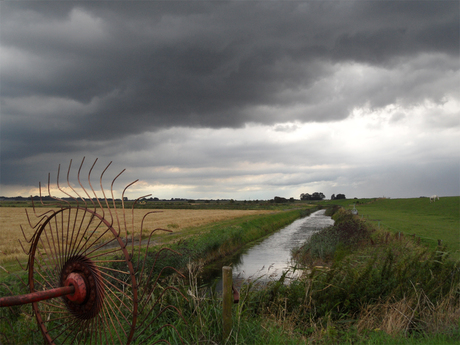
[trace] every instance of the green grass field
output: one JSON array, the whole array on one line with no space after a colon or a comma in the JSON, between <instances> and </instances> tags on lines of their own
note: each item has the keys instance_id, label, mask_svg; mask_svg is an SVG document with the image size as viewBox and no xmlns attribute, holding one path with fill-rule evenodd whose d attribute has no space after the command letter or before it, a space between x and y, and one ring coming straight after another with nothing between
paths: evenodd
<instances>
[{"instance_id":1,"label":"green grass field","mask_svg":"<svg viewBox=\"0 0 460 345\"><path fill-rule=\"evenodd\" d=\"M331 203L338 204L350 209L355 204L360 216L382 228L395 233L400 232L406 235L415 235L419 237L432 248L437 246L438 240L442 240L442 243L447 245L447 248L453 258L460 259L460 197L441 197L439 201L430 203L429 198L389 199L366 199L329 201L324 203Z\"/></svg>"}]
</instances>

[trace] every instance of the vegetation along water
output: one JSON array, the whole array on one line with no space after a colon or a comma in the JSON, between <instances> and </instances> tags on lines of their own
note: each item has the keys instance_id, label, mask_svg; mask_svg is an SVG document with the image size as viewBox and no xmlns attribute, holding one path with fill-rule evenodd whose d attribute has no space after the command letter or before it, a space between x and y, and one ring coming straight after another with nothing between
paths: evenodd
<instances>
[{"instance_id":1,"label":"vegetation along water","mask_svg":"<svg viewBox=\"0 0 460 345\"><path fill-rule=\"evenodd\" d=\"M459 197L441 199L430 205L429 199L395 199L336 200L320 203L335 220L335 225L316 234L292 252L299 266L304 266L304 275L287 285L283 277L260 288L255 280L243 285L240 292L240 303L233 305L233 329L229 339L222 339L222 301L218 294L198 285L200 272L205 264L242 247L247 243L272 232L299 217L303 211L293 210L228 220L191 229L172 236L173 248L183 253L182 257L170 256L164 258L164 263L180 266L187 277L185 281L173 275L163 278L177 286L188 299L176 294L165 294L158 308L171 304L179 309L184 318L176 318L177 314L165 312L156 323L174 323L178 334L170 328L163 328L149 343L164 338L173 344L181 343L178 333L185 344L456 344L460 342L460 263L458 255L459 215ZM12 338L14 344L32 344L30 339L40 339L29 316L30 308L23 306L12 309L0 309L0 342ZM3 277L3 281L13 293L19 291L19 284L13 279ZM284 208L304 207L304 203L291 203ZM6 287L1 285L0 294L7 294ZM359 215L353 215L349 210L355 208Z\"/></svg>"}]
</instances>

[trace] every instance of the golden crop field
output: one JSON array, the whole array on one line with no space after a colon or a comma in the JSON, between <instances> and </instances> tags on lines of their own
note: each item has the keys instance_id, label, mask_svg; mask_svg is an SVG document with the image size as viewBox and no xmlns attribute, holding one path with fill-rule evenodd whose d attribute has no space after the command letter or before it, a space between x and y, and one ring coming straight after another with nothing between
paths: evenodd
<instances>
[{"instance_id":1,"label":"golden crop field","mask_svg":"<svg viewBox=\"0 0 460 345\"><path fill-rule=\"evenodd\" d=\"M143 217L148 213L154 211L156 212L146 216L143 226L145 232L144 235L148 235L152 230L159 228L171 230L177 232L185 228L199 226L214 222L250 215L268 213L274 211L262 210L198 210L164 209L160 210L148 209L134 209L134 228L132 225L132 213L130 209L126 211L126 220L128 232L132 232L133 227L136 235L140 230ZM25 234L29 239L33 235L34 230L29 224L27 216L24 208L14 207L0 207L0 263L10 261L16 258L23 261L27 258L22 249L18 239L22 241L26 250L28 249L22 235L21 226ZM32 225L35 225L40 219L40 217L35 217L33 208L28 208L27 211ZM36 213L42 213L50 209L42 208L38 208ZM105 217L109 218L108 213Z\"/></svg>"}]
</instances>

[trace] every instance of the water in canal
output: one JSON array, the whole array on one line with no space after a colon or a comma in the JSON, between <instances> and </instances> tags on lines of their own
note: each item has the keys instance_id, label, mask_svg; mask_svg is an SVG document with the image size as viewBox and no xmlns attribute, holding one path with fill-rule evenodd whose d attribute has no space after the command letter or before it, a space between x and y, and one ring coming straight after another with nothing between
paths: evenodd
<instances>
[{"instance_id":1,"label":"water in canal","mask_svg":"<svg viewBox=\"0 0 460 345\"><path fill-rule=\"evenodd\" d=\"M265 239L251 247L223 261L217 263L204 274L208 277L218 278L221 274L221 266L231 265L233 268L233 276L236 281L257 279L262 280L268 280L280 278L283 272L292 267L291 260L291 249L299 246L309 239L314 233L328 226L333 225L334 221L329 217L324 215L325 210L319 210L304 218L299 219Z\"/></svg>"}]
</instances>

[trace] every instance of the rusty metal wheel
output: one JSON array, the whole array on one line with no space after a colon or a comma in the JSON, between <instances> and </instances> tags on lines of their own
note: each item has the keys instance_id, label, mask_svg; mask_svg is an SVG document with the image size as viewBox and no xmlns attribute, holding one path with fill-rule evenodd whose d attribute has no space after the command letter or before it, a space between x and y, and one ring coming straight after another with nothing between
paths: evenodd
<instances>
[{"instance_id":1,"label":"rusty metal wheel","mask_svg":"<svg viewBox=\"0 0 460 345\"><path fill-rule=\"evenodd\" d=\"M68 207L46 215L34 237L29 258L29 282L30 292L47 290L71 284L75 286L82 285L84 291L77 291L73 294L50 300L34 302L33 307L39 327L48 342L62 344L87 343L128 344L133 336L137 311L137 288L133 267L125 243L112 225L113 220L109 221L102 215L90 209L78 207Z\"/></svg>"},{"instance_id":2,"label":"rusty metal wheel","mask_svg":"<svg viewBox=\"0 0 460 345\"><path fill-rule=\"evenodd\" d=\"M28 288L31 292L25 295L0 297L0 308L23 304L32 303L36 320L46 342L50 344L147 344L169 342L162 337L162 328L172 327L178 340L182 340L167 314L161 322L162 313L173 312L175 320L182 315L176 306L165 303L166 294L174 292L185 298L178 287L165 285L160 280L164 270L173 270L181 276L173 267L158 264L163 254L168 251L181 255L168 248L150 250L152 234L159 229L152 230L147 238L143 238L143 225L146 216L159 211L152 211L145 214L139 229L134 228L134 208L139 198L132 203L131 217L125 213L124 193L135 181L125 187L120 198L114 199L114 183L124 170L113 179L108 199L103 187L103 176L110 164L100 174L100 195L91 186L91 173L97 161L94 162L88 174L89 189L84 187L80 180L80 172L84 162L84 158L78 171L78 188L71 184L69 178L72 161L67 174L67 188L60 188L58 168L57 189L68 197L58 198L51 195L49 179L47 203L43 202L40 189L40 202L51 210L40 212L43 208L34 207L34 213L38 220L34 225L26 211L33 234L32 238L23 237L29 245L29 251L23 250L28 256Z\"/></svg>"}]
</instances>

